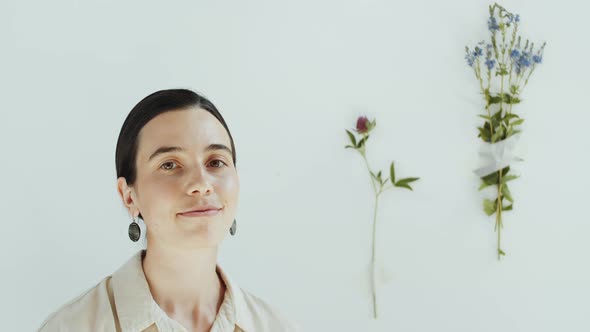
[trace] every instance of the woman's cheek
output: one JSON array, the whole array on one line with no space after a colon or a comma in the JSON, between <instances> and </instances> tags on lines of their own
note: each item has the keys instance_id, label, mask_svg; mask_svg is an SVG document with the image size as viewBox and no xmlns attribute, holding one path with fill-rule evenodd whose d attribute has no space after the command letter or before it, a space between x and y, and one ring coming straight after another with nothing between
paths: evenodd
<instances>
[{"instance_id":1,"label":"woman's cheek","mask_svg":"<svg viewBox=\"0 0 590 332\"><path fill-rule=\"evenodd\" d=\"M156 179L158 180L152 181L144 186L150 197L152 197L154 201L165 201L173 199L176 196L178 196L177 190L180 190L172 180L168 179Z\"/></svg>"},{"instance_id":2,"label":"woman's cheek","mask_svg":"<svg viewBox=\"0 0 590 332\"><path fill-rule=\"evenodd\" d=\"M236 196L239 190L239 183L237 175L234 173L224 178L223 177L220 183L220 189L224 194L229 196L231 197Z\"/></svg>"}]
</instances>

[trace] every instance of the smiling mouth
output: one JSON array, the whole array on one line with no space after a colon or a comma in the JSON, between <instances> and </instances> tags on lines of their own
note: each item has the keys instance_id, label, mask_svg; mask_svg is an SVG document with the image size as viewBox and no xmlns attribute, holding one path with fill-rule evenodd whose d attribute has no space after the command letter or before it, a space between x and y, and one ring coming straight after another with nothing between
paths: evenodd
<instances>
[{"instance_id":1,"label":"smiling mouth","mask_svg":"<svg viewBox=\"0 0 590 332\"><path fill-rule=\"evenodd\" d=\"M210 210L198 211L190 211L192 212L179 213L180 216L189 217L204 217L217 215L222 209L208 209Z\"/></svg>"}]
</instances>

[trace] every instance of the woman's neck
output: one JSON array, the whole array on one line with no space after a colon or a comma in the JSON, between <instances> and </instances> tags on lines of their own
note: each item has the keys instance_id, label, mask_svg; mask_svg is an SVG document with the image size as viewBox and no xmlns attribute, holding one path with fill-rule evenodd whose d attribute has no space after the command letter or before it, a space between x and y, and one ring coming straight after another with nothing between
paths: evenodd
<instances>
[{"instance_id":1,"label":"woman's neck","mask_svg":"<svg viewBox=\"0 0 590 332\"><path fill-rule=\"evenodd\" d=\"M172 318L177 320L186 326L188 321L199 322L197 326L207 322L213 322L222 303L225 291L225 285L217 273L216 269L217 261L217 248L206 248L189 251L175 248L166 248L156 245L152 242L149 246L142 261L143 268L152 296L158 305Z\"/></svg>"}]
</instances>

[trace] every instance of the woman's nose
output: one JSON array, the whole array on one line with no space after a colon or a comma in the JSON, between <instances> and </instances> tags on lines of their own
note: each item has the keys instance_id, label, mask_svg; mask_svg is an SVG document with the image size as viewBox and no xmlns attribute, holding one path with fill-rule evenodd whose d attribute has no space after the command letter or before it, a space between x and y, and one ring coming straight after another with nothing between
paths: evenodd
<instances>
[{"instance_id":1,"label":"woman's nose","mask_svg":"<svg viewBox=\"0 0 590 332\"><path fill-rule=\"evenodd\" d=\"M204 167L195 167L189 174L188 188L187 192L189 195L193 195L197 193L204 194L208 193L212 191L212 187L209 175Z\"/></svg>"}]
</instances>

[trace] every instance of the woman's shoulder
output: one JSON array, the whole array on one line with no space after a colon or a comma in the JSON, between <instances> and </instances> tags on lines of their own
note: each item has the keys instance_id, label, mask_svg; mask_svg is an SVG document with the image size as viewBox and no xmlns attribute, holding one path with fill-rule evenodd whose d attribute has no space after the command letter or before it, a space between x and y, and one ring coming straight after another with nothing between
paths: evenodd
<instances>
[{"instance_id":1,"label":"woman's shoulder","mask_svg":"<svg viewBox=\"0 0 590 332\"><path fill-rule=\"evenodd\" d=\"M99 283L83 292L69 301L62 305L45 319L41 325L39 332L68 331L97 330L115 330L112 307L113 299L112 297L111 276L103 278Z\"/></svg>"},{"instance_id":2,"label":"woman's shoulder","mask_svg":"<svg viewBox=\"0 0 590 332\"><path fill-rule=\"evenodd\" d=\"M236 307L237 315L248 324L251 324L250 328L256 331L281 331L290 332L301 331L300 326L293 320L284 314L280 309L261 298L238 286L239 290L239 295L236 301Z\"/></svg>"}]
</instances>

